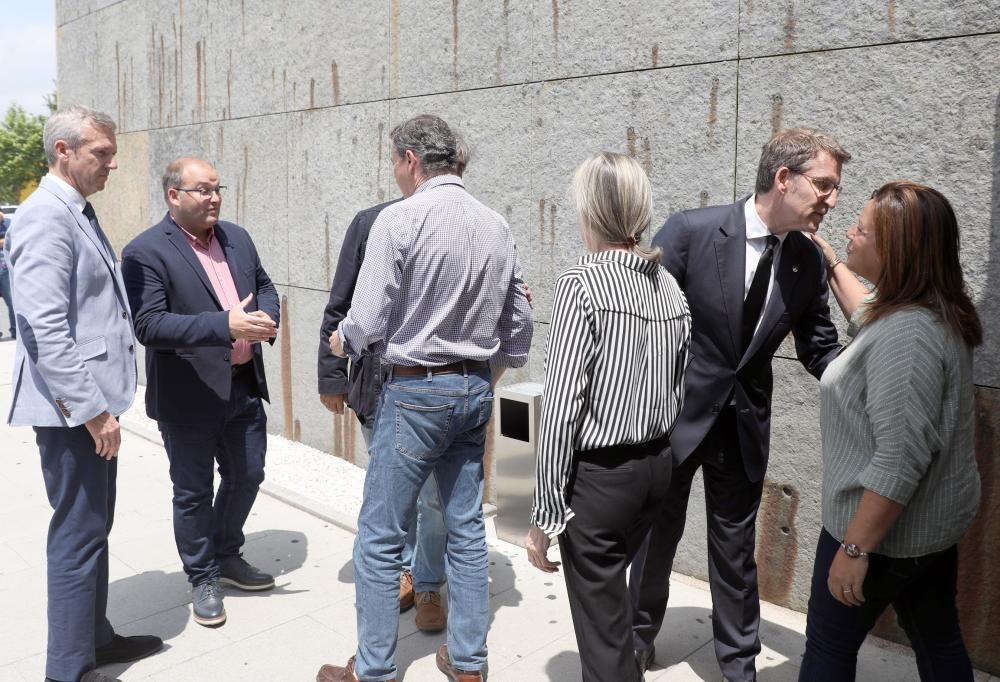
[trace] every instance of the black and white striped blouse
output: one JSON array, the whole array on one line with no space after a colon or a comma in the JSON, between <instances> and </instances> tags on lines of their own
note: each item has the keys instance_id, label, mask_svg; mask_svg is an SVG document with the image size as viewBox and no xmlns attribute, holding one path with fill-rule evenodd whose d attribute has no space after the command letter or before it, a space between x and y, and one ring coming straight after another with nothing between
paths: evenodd
<instances>
[{"instance_id":1,"label":"black and white striped blouse","mask_svg":"<svg viewBox=\"0 0 1000 682\"><path fill-rule=\"evenodd\" d=\"M613 445L643 443L668 434L681 411L690 336L690 315L685 296L672 276L660 265L624 251L606 251L587 255L558 278L546 353L546 369L532 522L552 537L561 533L574 514L566 502L566 489L571 473L574 450L589 450Z\"/></svg>"}]
</instances>

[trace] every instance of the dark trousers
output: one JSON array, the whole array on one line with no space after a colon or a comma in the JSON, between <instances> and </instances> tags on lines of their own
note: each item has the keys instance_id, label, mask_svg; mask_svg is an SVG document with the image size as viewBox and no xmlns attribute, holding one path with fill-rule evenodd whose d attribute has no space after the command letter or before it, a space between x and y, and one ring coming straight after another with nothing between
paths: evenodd
<instances>
[{"instance_id":1,"label":"dark trousers","mask_svg":"<svg viewBox=\"0 0 1000 682\"><path fill-rule=\"evenodd\" d=\"M267 440L266 417L251 371L234 378L227 412L212 423L184 424L159 422L159 427L170 463L170 475L173 485L173 519L176 544L188 579L194 586L219 577L219 560L237 555L245 540L243 529L263 480ZM213 468L218 461L220 483L213 503Z\"/></svg>"},{"instance_id":2,"label":"dark trousers","mask_svg":"<svg viewBox=\"0 0 1000 682\"><path fill-rule=\"evenodd\" d=\"M818 542L807 617L806 647L799 678L800 682L854 682L856 674L857 653L868 633L888 606L893 606L915 652L920 678L923 682L972 682L973 669L960 632L956 602L958 555L957 546L926 556L902 559L872 554L863 587L865 602L861 607L848 607L833 598L826 585L830 566L841 545L824 528Z\"/></svg>"},{"instance_id":3,"label":"dark trousers","mask_svg":"<svg viewBox=\"0 0 1000 682\"><path fill-rule=\"evenodd\" d=\"M74 682L95 665L95 647L110 645L114 632L106 616L108 593L108 538L113 522L116 494L117 459L106 460L96 454L95 443L84 427L35 427L35 432L48 499L53 509L47 540L48 594L48 640L46 674L51 679Z\"/></svg>"},{"instance_id":4,"label":"dark trousers","mask_svg":"<svg viewBox=\"0 0 1000 682\"><path fill-rule=\"evenodd\" d=\"M607 448L576 453L568 504L574 513L559 541L562 563L585 682L636 682L641 679L632 648L632 616L626 586L626 569L643 541L669 487L672 465L667 439L652 443Z\"/></svg>"},{"instance_id":5,"label":"dark trousers","mask_svg":"<svg viewBox=\"0 0 1000 682\"><path fill-rule=\"evenodd\" d=\"M7 308L9 321L9 329L11 337L16 337L17 334L16 329L15 316L13 306L13 298L10 280L10 273L9 269L0 270L0 297L5 303Z\"/></svg>"},{"instance_id":6,"label":"dark trousers","mask_svg":"<svg viewBox=\"0 0 1000 682\"><path fill-rule=\"evenodd\" d=\"M740 682L755 679L755 657L760 650L759 631L760 613L755 553L755 522L762 491L762 481L750 481L746 475L739 445L733 408L726 408L695 452L674 470L666 500L655 520L646 542L633 562L629 588L634 614L634 645L638 650L651 647L662 625L669 596L669 578L676 550L683 534L692 479L700 466L704 477L708 534L708 563L710 588L713 601L713 629L716 655L725 680Z\"/></svg>"}]
</instances>

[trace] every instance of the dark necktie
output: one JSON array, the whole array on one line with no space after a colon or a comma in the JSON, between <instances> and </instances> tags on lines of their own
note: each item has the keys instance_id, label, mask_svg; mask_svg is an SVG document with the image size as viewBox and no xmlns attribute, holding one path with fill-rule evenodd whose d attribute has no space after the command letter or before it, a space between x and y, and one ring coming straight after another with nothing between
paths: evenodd
<instances>
[{"instance_id":1,"label":"dark necktie","mask_svg":"<svg viewBox=\"0 0 1000 682\"><path fill-rule=\"evenodd\" d=\"M766 300L771 274L775 251L779 241L775 235L768 235L766 246L761 255L752 281L744 303L742 323L742 347L744 351L749 347Z\"/></svg>"},{"instance_id":2,"label":"dark necktie","mask_svg":"<svg viewBox=\"0 0 1000 682\"><path fill-rule=\"evenodd\" d=\"M96 215L96 213L91 203L87 202L84 207L83 211L83 215L87 217L99 240L105 251L104 255L108 257L113 261L114 259L114 253L112 248L101 227Z\"/></svg>"}]
</instances>

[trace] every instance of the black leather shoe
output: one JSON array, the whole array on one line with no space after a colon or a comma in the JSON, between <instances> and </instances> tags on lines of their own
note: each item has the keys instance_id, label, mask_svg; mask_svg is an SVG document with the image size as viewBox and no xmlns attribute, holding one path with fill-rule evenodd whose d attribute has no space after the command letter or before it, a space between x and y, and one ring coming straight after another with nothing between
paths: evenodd
<instances>
[{"instance_id":1,"label":"black leather shoe","mask_svg":"<svg viewBox=\"0 0 1000 682\"><path fill-rule=\"evenodd\" d=\"M123 682L118 678L113 678L92 670L83 675L80 682Z\"/></svg>"},{"instance_id":2,"label":"black leather shoe","mask_svg":"<svg viewBox=\"0 0 1000 682\"><path fill-rule=\"evenodd\" d=\"M162 649L163 643L161 638L149 635L125 636L114 634L112 642L108 645L96 649L96 666L100 667L115 663L133 662L147 657Z\"/></svg>"},{"instance_id":3,"label":"black leather shoe","mask_svg":"<svg viewBox=\"0 0 1000 682\"><path fill-rule=\"evenodd\" d=\"M222 593L218 580L209 580L194 587L193 608L193 618L198 624L209 627L220 626L225 623L227 617L224 606Z\"/></svg>"},{"instance_id":4,"label":"black leather shoe","mask_svg":"<svg viewBox=\"0 0 1000 682\"><path fill-rule=\"evenodd\" d=\"M265 573L254 567L244 560L241 554L220 561L220 582L245 591L258 591L272 589L275 584L273 576Z\"/></svg>"},{"instance_id":5,"label":"black leather shoe","mask_svg":"<svg viewBox=\"0 0 1000 682\"><path fill-rule=\"evenodd\" d=\"M636 663L641 675L645 674L654 662L655 656L655 646L651 645L649 648L641 649L635 649L634 651Z\"/></svg>"}]
</instances>

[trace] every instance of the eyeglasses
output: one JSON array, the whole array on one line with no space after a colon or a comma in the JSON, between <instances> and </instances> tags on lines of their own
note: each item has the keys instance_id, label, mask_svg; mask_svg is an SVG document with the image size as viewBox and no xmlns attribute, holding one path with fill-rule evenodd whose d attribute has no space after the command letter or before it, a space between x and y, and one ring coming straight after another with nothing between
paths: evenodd
<instances>
[{"instance_id":1,"label":"eyeglasses","mask_svg":"<svg viewBox=\"0 0 1000 682\"><path fill-rule=\"evenodd\" d=\"M209 198L218 193L221 199L223 191L227 189L227 186L220 185L216 187L183 188L177 187L173 188L178 191L196 194L203 198Z\"/></svg>"},{"instance_id":2,"label":"eyeglasses","mask_svg":"<svg viewBox=\"0 0 1000 682\"><path fill-rule=\"evenodd\" d=\"M841 192L843 185L835 183L830 179L821 177L817 178L806 174L798 172L797 174L806 178L817 193L819 198L825 198L836 192Z\"/></svg>"}]
</instances>

